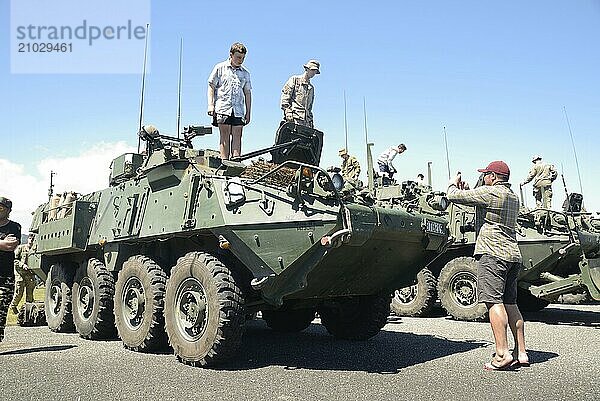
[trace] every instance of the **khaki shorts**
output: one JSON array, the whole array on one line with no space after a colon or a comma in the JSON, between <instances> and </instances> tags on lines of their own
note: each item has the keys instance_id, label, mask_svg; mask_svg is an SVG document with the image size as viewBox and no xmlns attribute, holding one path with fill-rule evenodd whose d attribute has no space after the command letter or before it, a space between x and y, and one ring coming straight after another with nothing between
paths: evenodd
<instances>
[{"instance_id":1,"label":"khaki shorts","mask_svg":"<svg viewBox=\"0 0 600 401\"><path fill-rule=\"evenodd\" d=\"M476 256L478 261L477 270L477 279L478 303L505 304L517 304L517 279L519 271L522 265L518 262L508 262L491 255L485 254Z\"/></svg>"}]
</instances>

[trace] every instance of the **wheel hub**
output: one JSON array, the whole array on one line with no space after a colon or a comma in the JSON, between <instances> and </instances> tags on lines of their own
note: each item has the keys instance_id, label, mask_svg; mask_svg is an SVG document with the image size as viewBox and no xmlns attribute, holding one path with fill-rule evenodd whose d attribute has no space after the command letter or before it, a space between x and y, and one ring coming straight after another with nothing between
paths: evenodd
<instances>
[{"instance_id":1,"label":"wheel hub","mask_svg":"<svg viewBox=\"0 0 600 401\"><path fill-rule=\"evenodd\" d=\"M466 272L461 272L453 277L451 283L451 287L455 302L460 306L467 308L477 304L477 292L476 277L472 273Z\"/></svg>"},{"instance_id":2,"label":"wheel hub","mask_svg":"<svg viewBox=\"0 0 600 401\"><path fill-rule=\"evenodd\" d=\"M139 328L143 321L145 306L145 294L143 286L140 280L136 277L132 277L127 280L124 286L122 301L123 308L122 313L125 322L130 329L135 330Z\"/></svg>"},{"instance_id":3,"label":"wheel hub","mask_svg":"<svg viewBox=\"0 0 600 401\"><path fill-rule=\"evenodd\" d=\"M60 311L62 303L62 292L60 282L53 282L50 288L49 303L50 310L54 316L58 315Z\"/></svg>"},{"instance_id":4,"label":"wheel hub","mask_svg":"<svg viewBox=\"0 0 600 401\"><path fill-rule=\"evenodd\" d=\"M80 284L77 298L79 315L85 320L89 320L93 312L95 296L93 285L89 277L85 277L81 280Z\"/></svg>"},{"instance_id":5,"label":"wheel hub","mask_svg":"<svg viewBox=\"0 0 600 401\"><path fill-rule=\"evenodd\" d=\"M395 291L395 297L397 301L403 304L408 304L414 301L417 295L418 289L416 284L411 286L400 289Z\"/></svg>"},{"instance_id":6,"label":"wheel hub","mask_svg":"<svg viewBox=\"0 0 600 401\"><path fill-rule=\"evenodd\" d=\"M184 337L190 341L194 341L200 338L205 331L209 311L206 299L206 294L202 285L197 279L190 277L181 283L177 291L175 308L177 326Z\"/></svg>"}]
</instances>

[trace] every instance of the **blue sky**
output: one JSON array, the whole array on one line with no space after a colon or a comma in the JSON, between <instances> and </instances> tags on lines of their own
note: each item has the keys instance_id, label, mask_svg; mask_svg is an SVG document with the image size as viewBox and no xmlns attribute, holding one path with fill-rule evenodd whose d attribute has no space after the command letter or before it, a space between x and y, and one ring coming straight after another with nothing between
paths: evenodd
<instances>
[{"instance_id":1,"label":"blue sky","mask_svg":"<svg viewBox=\"0 0 600 401\"><path fill-rule=\"evenodd\" d=\"M209 124L206 108L206 80L214 64L225 59L232 41L241 41L249 48L245 64L251 73L253 88L252 122L244 132L243 152L272 144L281 113L278 102L282 85L291 74L301 73L305 61L314 57L322 63L321 74L315 77L315 125L326 134L322 165L340 164L337 151L344 143L344 90L346 94L350 152L365 160L363 103L366 99L369 140L375 143L374 154L403 141L409 150L395 161L401 179L413 178L433 160L434 186L443 191L448 183L442 126L446 126L452 171L461 170L468 182L477 179L475 170L498 158L508 162L515 185L527 175L532 154L540 154L564 173L570 191L580 191L575 161L563 108L567 110L573 132L587 208L600 212L600 190L597 184L600 116L600 1L394 1L252 2L232 0L224 4L203 1L151 2L150 72L147 77L145 122L155 124L163 133L175 133L179 38L184 38L182 123ZM48 159L59 166L62 159L87 158L89 149L123 149L136 145L141 74L10 74L10 1L2 0L0 10L0 76L1 166L33 184L23 188L0 181L0 192L36 203L45 201ZM109 168L84 165L80 170L82 183L94 175L105 185ZM217 149L217 134L196 141L196 146ZM556 182L554 209L561 205L565 190ZM58 190L70 189L64 175L56 177ZM143 45L140 41L138 63L141 72ZM528 186L529 206L533 203Z\"/></svg>"}]
</instances>

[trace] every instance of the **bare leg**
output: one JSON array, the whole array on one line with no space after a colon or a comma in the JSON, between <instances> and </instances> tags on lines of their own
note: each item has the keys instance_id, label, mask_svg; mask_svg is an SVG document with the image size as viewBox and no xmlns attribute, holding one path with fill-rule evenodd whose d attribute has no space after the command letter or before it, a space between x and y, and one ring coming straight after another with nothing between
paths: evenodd
<instances>
[{"instance_id":1,"label":"bare leg","mask_svg":"<svg viewBox=\"0 0 600 401\"><path fill-rule=\"evenodd\" d=\"M512 362L512 358L508 348L507 330L509 319L504 304L496 304L486 303L489 313L489 318L495 342L496 350L496 354L494 358L494 364L499 367L507 365Z\"/></svg>"},{"instance_id":2,"label":"bare leg","mask_svg":"<svg viewBox=\"0 0 600 401\"><path fill-rule=\"evenodd\" d=\"M513 353L513 358L517 359L521 362L529 362L527 352L526 353L524 330L524 320L517 305L512 304L504 306L508 315L508 323L514 338L515 346Z\"/></svg>"},{"instance_id":3,"label":"bare leg","mask_svg":"<svg viewBox=\"0 0 600 401\"><path fill-rule=\"evenodd\" d=\"M232 126L232 138L231 143L232 153L232 157L235 157L240 156L241 152L241 146L242 134L243 126Z\"/></svg>"},{"instance_id":4,"label":"bare leg","mask_svg":"<svg viewBox=\"0 0 600 401\"><path fill-rule=\"evenodd\" d=\"M220 133L220 149L221 159L228 160L230 155L230 149L231 137L230 139L231 131L231 126L224 124L218 124L219 129Z\"/></svg>"}]
</instances>

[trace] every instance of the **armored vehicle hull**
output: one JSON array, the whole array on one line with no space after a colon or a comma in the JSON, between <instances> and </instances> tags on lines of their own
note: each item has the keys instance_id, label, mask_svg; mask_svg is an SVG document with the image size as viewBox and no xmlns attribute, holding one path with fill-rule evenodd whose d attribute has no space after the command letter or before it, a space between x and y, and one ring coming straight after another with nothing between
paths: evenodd
<instances>
[{"instance_id":1,"label":"armored vehicle hull","mask_svg":"<svg viewBox=\"0 0 600 401\"><path fill-rule=\"evenodd\" d=\"M411 283L418 271L443 251L447 241L446 221L438 216L405 209L379 207L367 199L343 199L330 175L318 167L322 134L318 131L286 123L278 132L278 142L271 150L277 165L260 161L247 166L238 161L220 160L213 151L193 150L189 137L182 139L141 133L147 144L147 154L127 154L114 159L109 187L61 205L59 212L48 202L35 211L31 232L37 232L33 267L47 275L46 315L50 329L57 331L76 330L83 338L98 339L120 336L125 346L136 351L150 351L170 345L181 362L201 366L214 365L234 356L240 344L245 318L261 310L268 325L278 331L300 331L309 325L318 311L327 330L338 338L365 339L375 335L386 322L392 290Z\"/></svg>"}]
</instances>

